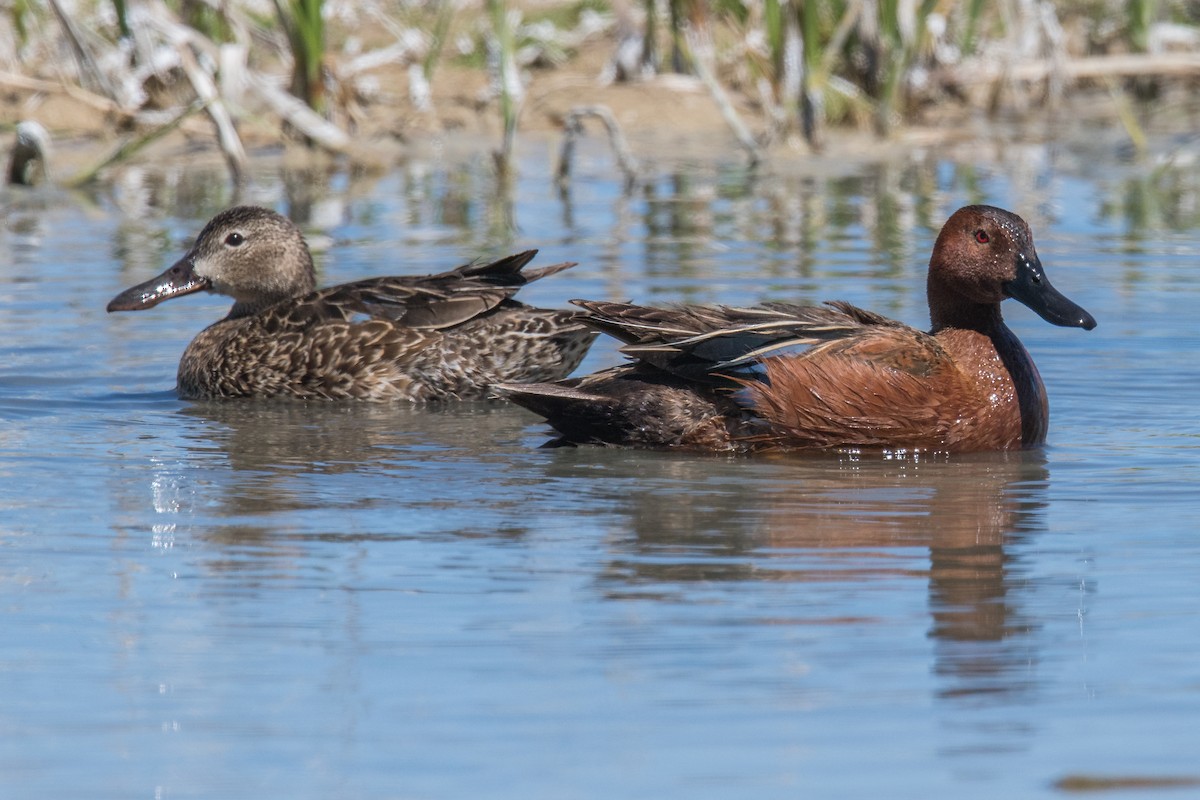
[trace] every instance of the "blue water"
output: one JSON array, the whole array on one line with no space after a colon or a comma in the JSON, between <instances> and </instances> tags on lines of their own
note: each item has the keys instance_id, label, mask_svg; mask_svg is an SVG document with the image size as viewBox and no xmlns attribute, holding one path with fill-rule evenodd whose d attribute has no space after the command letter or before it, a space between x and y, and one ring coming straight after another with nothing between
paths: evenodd
<instances>
[{"instance_id":1,"label":"blue water","mask_svg":"<svg viewBox=\"0 0 1200 800\"><path fill-rule=\"evenodd\" d=\"M1102 147L998 142L847 165L783 163L751 175L729 157L687 163L647 156L644 184L626 195L605 151L585 148L566 196L554 190L546 146L529 143L511 188L498 187L485 157L463 164L416 160L376 178L290 172L264 160L245 196L235 199L220 174L169 166L131 169L87 195L52 189L0 194L5 219L0 234L0 797L577 798L1030 798L1062 796L1059 780L1200 780L1200 375L1200 271L1200 181L1190 169L1123 162ZM980 200L1012 208L1029 219L1051 280L1099 319L1096 331L1053 328L1020 306L1005 313L1038 362L1053 408L1048 446L1033 452L962 457L715 457L596 449L538 449L548 432L522 409L481 403L434 410L381 406L179 402L170 389L186 341L226 309L217 297L187 297L138 314L105 315L108 298L170 264L211 214L238 199L272 205L305 225L327 283L378 274L427 272L536 245L539 263L576 259L580 266L528 288L524 299L549 306L577 297L656 302L844 299L922 325L924 268L936 229L957 206ZM619 362L612 343L599 343L583 370ZM1198 797L1199 786L1117 793Z\"/></svg>"}]
</instances>

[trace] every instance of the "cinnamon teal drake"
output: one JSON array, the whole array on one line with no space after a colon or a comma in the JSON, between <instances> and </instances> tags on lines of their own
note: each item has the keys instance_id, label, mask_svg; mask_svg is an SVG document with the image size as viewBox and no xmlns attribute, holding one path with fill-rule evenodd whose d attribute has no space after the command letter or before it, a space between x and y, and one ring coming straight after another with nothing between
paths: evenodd
<instances>
[{"instance_id":1,"label":"cinnamon teal drake","mask_svg":"<svg viewBox=\"0 0 1200 800\"><path fill-rule=\"evenodd\" d=\"M288 218L264 208L244 206L222 211L205 226L187 254L159 276L118 294L107 306L109 312L152 308L162 301L202 290L230 296L235 301L227 316L200 332L185 350L178 369L178 393L185 399L272 397L418 401L482 398L498 382L553 381L566 377L580 362L598 332L581 323L582 312L537 309L511 299L523 285L574 265L569 262L523 271L537 251L531 250L486 264L470 264L434 276L373 278L316 290L313 260L300 230Z\"/></svg>"},{"instance_id":2,"label":"cinnamon teal drake","mask_svg":"<svg viewBox=\"0 0 1200 800\"><path fill-rule=\"evenodd\" d=\"M557 444L587 443L719 451L868 449L954 451L1004 450L1039 445L1046 439L1048 419L1047 393L1030 355L1002 319L1001 302L1014 297L1054 325L1092 329L1096 323L1089 313L1054 289L1046 277L1026 222L1011 212L988 206L968 206L955 212L940 230L929 265L927 292L932 328L926 333L842 301L813 306L774 303L750 308L714 306L643 307L618 303L574 301L588 312L587 324L622 341L631 363L581 378L535 385L497 387L501 393L544 417L562 435Z\"/></svg>"}]
</instances>

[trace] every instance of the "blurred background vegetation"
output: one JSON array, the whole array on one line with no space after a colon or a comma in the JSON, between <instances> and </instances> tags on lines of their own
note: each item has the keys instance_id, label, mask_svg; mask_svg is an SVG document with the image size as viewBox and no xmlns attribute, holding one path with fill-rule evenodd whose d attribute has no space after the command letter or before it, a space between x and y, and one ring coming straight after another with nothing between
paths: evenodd
<instances>
[{"instance_id":1,"label":"blurred background vegetation","mask_svg":"<svg viewBox=\"0 0 1200 800\"><path fill-rule=\"evenodd\" d=\"M493 116L502 135L497 154L503 159L512 148L531 84L547 75L575 70L583 76L576 92L580 103L592 102L589 87L677 86L693 92L702 86L747 150L757 153L784 141L819 150L833 130L849 125L885 136L902 126L967 109L992 113L1057 105L1068 92L1093 86L1120 100L1152 98L1167 84L1188 86L1200 76L1200 1L1173 0L693 0L430 0L0 0L0 89L9 94L4 124L11 127L34 106L29 96L59 90L96 109L119 130L138 131L178 123L181 111L207 112L222 133L222 149L248 125L275 119L274 130L316 146L341 152L372 111L392 116L391 135L412 135L398 120L439 113L439 79L463 84L476 75L475 112ZM1136 141L1136 119L1127 113L1122 119Z\"/></svg>"}]
</instances>

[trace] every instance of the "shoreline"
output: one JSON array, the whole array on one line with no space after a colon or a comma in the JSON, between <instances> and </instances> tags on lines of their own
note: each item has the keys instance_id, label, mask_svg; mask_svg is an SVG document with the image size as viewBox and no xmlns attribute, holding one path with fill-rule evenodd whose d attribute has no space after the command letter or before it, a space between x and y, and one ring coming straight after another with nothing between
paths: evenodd
<instances>
[{"instance_id":1,"label":"shoreline","mask_svg":"<svg viewBox=\"0 0 1200 800\"><path fill-rule=\"evenodd\" d=\"M884 136L860 124L828 126L819 150L794 131L771 140L772 119L760 103L742 91L717 92L700 77L668 73L633 82L601 84L599 77L616 47L612 31L585 41L563 65L526 69L528 81L516 126L516 139L544 141L558 150L564 136L564 120L582 106L606 109L636 159L728 156L758 158L778 167L885 160L928 147L954 147L977 140L1050 140L1062 136L1087 138L1096 127L1121 130L1133 149L1145 151L1147 132L1193 132L1200 105L1190 88L1200 73L1200 57L1186 53L1166 54L1155 63L1149 57L1125 55L1075 59L1058 67L1074 81L1056 101L1017 103L990 109L971 91L958 98L927 102ZM430 110L418 110L409 95L408 70L395 63L372 70L377 89L371 100L355 107L352 125L342 125L347 144L340 153L303 145L272 110L243 97L244 105L220 96L216 102L234 111L231 124L249 159L265 153L300 163L343 163L352 168L383 171L403 159L433 152L467 158L497 153L503 145L503 122L484 70L462 66L446 56L430 84ZM63 81L52 81L0 69L0 151L7 157L16 123L33 119L48 130L53 141L51 180L70 184L131 141L157 134L152 125L179 113L179 106L138 118L104 97ZM218 128L196 104L191 114L139 152L119 158L109 167L173 159L220 163L224 153ZM1143 73L1152 62L1160 65L1158 97L1146 103L1104 79L1108 68L1121 75ZM1045 80L1049 66L1042 62L1021 65L1026 83ZM605 127L593 120L582 125L583 138L605 138ZM762 142L761 152L748 153L744 134ZM727 112L731 111L745 130L739 138ZM977 80L965 74L954 80Z\"/></svg>"}]
</instances>

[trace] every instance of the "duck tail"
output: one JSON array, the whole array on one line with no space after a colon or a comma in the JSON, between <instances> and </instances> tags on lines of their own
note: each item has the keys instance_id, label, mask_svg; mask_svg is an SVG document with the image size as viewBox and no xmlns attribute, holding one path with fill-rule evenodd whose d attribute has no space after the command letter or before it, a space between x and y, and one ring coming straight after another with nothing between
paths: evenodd
<instances>
[{"instance_id":1,"label":"duck tail","mask_svg":"<svg viewBox=\"0 0 1200 800\"><path fill-rule=\"evenodd\" d=\"M533 383L525 384L515 383L495 384L491 388L498 396L503 397L543 417L553 425L567 413L573 412L584 406L606 403L607 397L580 390L566 381L556 383Z\"/></svg>"},{"instance_id":2,"label":"duck tail","mask_svg":"<svg viewBox=\"0 0 1200 800\"><path fill-rule=\"evenodd\" d=\"M587 444L728 451L736 448L723 409L727 401L696 392L669 376L661 376L660 380L632 374L629 367L619 367L603 373L555 383L503 384L493 387L496 393L540 415L560 435L555 444Z\"/></svg>"},{"instance_id":3,"label":"duck tail","mask_svg":"<svg viewBox=\"0 0 1200 800\"><path fill-rule=\"evenodd\" d=\"M563 262L528 270L524 269L539 251L532 249L502 258L492 262L471 264L461 268L461 276L497 280L504 283L523 285L575 266L578 262Z\"/></svg>"},{"instance_id":4,"label":"duck tail","mask_svg":"<svg viewBox=\"0 0 1200 800\"><path fill-rule=\"evenodd\" d=\"M525 281L525 283L529 283L576 266L578 262L561 262L559 263L528 270L524 270L521 274Z\"/></svg>"}]
</instances>

